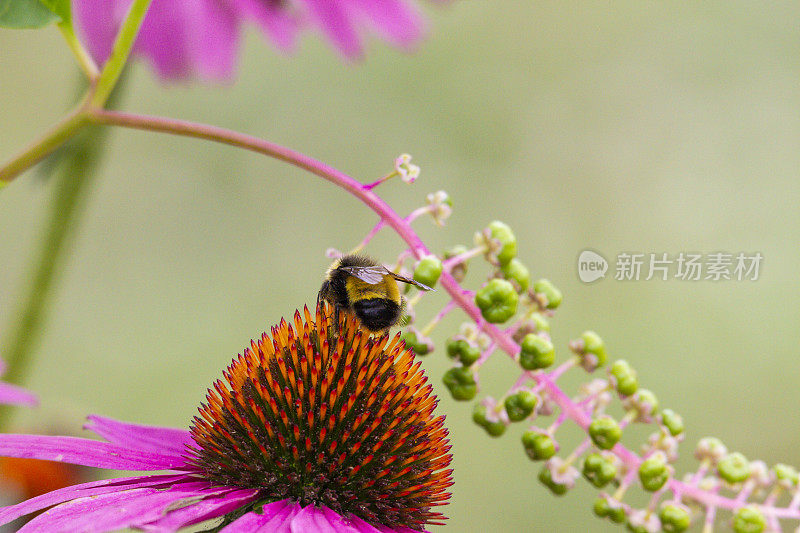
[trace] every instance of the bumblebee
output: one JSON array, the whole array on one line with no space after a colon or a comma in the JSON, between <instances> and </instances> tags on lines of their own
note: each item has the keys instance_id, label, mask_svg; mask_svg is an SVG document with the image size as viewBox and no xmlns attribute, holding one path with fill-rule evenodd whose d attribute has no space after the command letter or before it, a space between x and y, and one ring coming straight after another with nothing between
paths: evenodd
<instances>
[{"instance_id":1,"label":"bumblebee","mask_svg":"<svg viewBox=\"0 0 800 533\"><path fill-rule=\"evenodd\" d=\"M395 274L377 262L365 256L357 255L345 255L334 262L327 271L325 280L320 289L317 299L327 301L334 309L334 323L338 325L340 311L351 312L359 319L364 328L373 333L385 331L399 322L405 306L405 300L401 295L396 280L416 286L421 290L429 291L431 288L412 279Z\"/></svg>"}]
</instances>

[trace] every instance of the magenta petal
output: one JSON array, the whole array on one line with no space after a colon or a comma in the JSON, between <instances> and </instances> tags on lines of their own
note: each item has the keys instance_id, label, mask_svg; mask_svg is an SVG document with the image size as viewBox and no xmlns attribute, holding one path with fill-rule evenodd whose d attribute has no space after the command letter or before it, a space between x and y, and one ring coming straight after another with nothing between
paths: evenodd
<instances>
[{"instance_id":1,"label":"magenta petal","mask_svg":"<svg viewBox=\"0 0 800 533\"><path fill-rule=\"evenodd\" d=\"M420 39L424 33L424 21L419 12L409 4L401 0L347 0L347 4L357 10L362 23L373 28L385 38L397 45L404 47L408 47Z\"/></svg>"},{"instance_id":2,"label":"magenta petal","mask_svg":"<svg viewBox=\"0 0 800 533\"><path fill-rule=\"evenodd\" d=\"M70 500L134 488L146 487L178 481L185 478L185 475L149 475L96 481L63 488L30 499L15 505L0 508L0 525L8 523L20 517Z\"/></svg>"},{"instance_id":3,"label":"magenta petal","mask_svg":"<svg viewBox=\"0 0 800 533\"><path fill-rule=\"evenodd\" d=\"M198 5L200 12L194 14L192 21L192 32L190 45L193 59L200 76L205 79L218 80L230 77L233 73L235 68L239 35L238 22L232 8L228 3L217 0L204 0Z\"/></svg>"},{"instance_id":4,"label":"magenta petal","mask_svg":"<svg viewBox=\"0 0 800 533\"><path fill-rule=\"evenodd\" d=\"M110 55L117 33L130 5L131 0L72 0L72 8L82 42L86 45L91 55L98 64L102 66Z\"/></svg>"},{"instance_id":5,"label":"magenta petal","mask_svg":"<svg viewBox=\"0 0 800 533\"><path fill-rule=\"evenodd\" d=\"M241 15L256 22L277 47L287 50L293 46L298 28L298 22L295 17L290 15L283 8L261 0L238 0L235 4Z\"/></svg>"},{"instance_id":6,"label":"magenta petal","mask_svg":"<svg viewBox=\"0 0 800 533\"><path fill-rule=\"evenodd\" d=\"M281 500L263 506L261 513L254 512L250 512L223 528L220 533L253 533L257 532L270 533L291 533L290 524L292 519L300 510L300 506L289 500Z\"/></svg>"},{"instance_id":7,"label":"magenta petal","mask_svg":"<svg viewBox=\"0 0 800 533\"><path fill-rule=\"evenodd\" d=\"M301 533L310 531L314 531L320 533L359 533L359 530L344 522L341 516L331 510L324 508L320 508L313 505L305 506L291 521L291 533Z\"/></svg>"},{"instance_id":8,"label":"magenta petal","mask_svg":"<svg viewBox=\"0 0 800 533\"><path fill-rule=\"evenodd\" d=\"M127 423L96 415L90 415L84 429L90 430L111 443L143 451L157 452L163 455L173 455L177 458L181 457L186 451L186 447L195 443L187 430Z\"/></svg>"},{"instance_id":9,"label":"magenta petal","mask_svg":"<svg viewBox=\"0 0 800 533\"><path fill-rule=\"evenodd\" d=\"M165 79L176 79L186 77L191 74L191 54L188 46L190 35L187 20L193 20L194 12L201 0L153 0L145 17L135 45L134 51L148 58L159 75Z\"/></svg>"},{"instance_id":10,"label":"magenta petal","mask_svg":"<svg viewBox=\"0 0 800 533\"><path fill-rule=\"evenodd\" d=\"M6 383L0 382L0 404L8 404L33 406L38 405L38 400L35 395L22 388Z\"/></svg>"},{"instance_id":11,"label":"magenta petal","mask_svg":"<svg viewBox=\"0 0 800 533\"><path fill-rule=\"evenodd\" d=\"M3 434L0 437L0 456L49 460L102 468L125 470L160 470L177 468L186 464L181 458L150 451L139 450L104 442L73 437Z\"/></svg>"},{"instance_id":12,"label":"magenta petal","mask_svg":"<svg viewBox=\"0 0 800 533\"><path fill-rule=\"evenodd\" d=\"M90 533L111 531L128 527L133 527L156 520L172 506L183 500L204 496L213 492L199 490L191 483L182 483L165 489L148 487L126 490L82 498L61 504L46 511L33 519L22 528L19 532L34 533L46 533L56 531L70 531ZM223 491L228 489L217 489Z\"/></svg>"},{"instance_id":13,"label":"magenta petal","mask_svg":"<svg viewBox=\"0 0 800 533\"><path fill-rule=\"evenodd\" d=\"M167 511L166 516L140 526L143 530L166 533L178 531L180 528L222 516L239 508L251 502L258 493L256 489L235 490L220 496L210 497L198 502L173 511Z\"/></svg>"},{"instance_id":14,"label":"magenta petal","mask_svg":"<svg viewBox=\"0 0 800 533\"><path fill-rule=\"evenodd\" d=\"M341 2L334 0L302 0L312 17L337 48L347 57L356 58L360 56L362 51L359 37L347 15L345 6L346 2Z\"/></svg>"}]
</instances>

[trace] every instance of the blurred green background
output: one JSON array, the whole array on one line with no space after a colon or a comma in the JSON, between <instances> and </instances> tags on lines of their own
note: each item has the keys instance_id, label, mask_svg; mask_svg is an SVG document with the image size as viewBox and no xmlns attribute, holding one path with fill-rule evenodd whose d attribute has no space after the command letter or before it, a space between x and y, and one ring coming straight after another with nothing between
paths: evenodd
<instances>
[{"instance_id":1,"label":"blurred green background","mask_svg":"<svg viewBox=\"0 0 800 533\"><path fill-rule=\"evenodd\" d=\"M473 232L498 217L516 229L521 256L536 277L549 277L566 295L552 326L554 341L566 358L566 343L587 328L601 333L613 356L627 358L663 403L683 414L688 429L680 468L694 465L691 453L698 438L712 434L749 457L800 465L799 368L800 160L800 6L796 3L717 2L694 4L483 1L427 8L432 34L414 55L404 55L373 39L365 62L346 65L318 36L306 34L294 56L278 55L250 28L236 82L221 86L162 85L142 62L132 70L120 108L223 125L293 147L367 182L387 172L398 153L410 152L423 171L414 187L391 181L378 191L401 214L423 204L426 193L444 188L454 199L454 213L444 230L423 219L416 226L433 250L471 241ZM16 428L76 430L88 412L137 422L186 427L209 385L231 358L269 326L314 299L326 266L325 248L350 249L373 225L376 217L342 191L302 171L260 156L201 141L114 129L72 248L56 285L29 384L43 399L38 411L18 410ZM441 349L424 359L452 435L456 486L448 511L450 531L617 531L590 514L594 492L583 482L565 497L555 498L535 480L539 467L527 460L518 441L523 428L514 425L502 439L492 439L470 421L472 406L450 400L440 378L448 365ZM0 31L0 159L4 161L56 120L72 101L76 69L55 28L43 31ZM39 239L51 188L32 170L0 193L0 334L7 333ZM764 259L758 281L614 281L613 260L619 252L762 252ZM482 394L502 395L518 376L509 360L500 353L481 371ZM576 256L589 247L613 261L609 277L589 286L576 276ZM386 231L367 251L389 262L401 248L400 241ZM440 290L417 307L422 321L436 313L446 298ZM433 335L439 343L455 331L464 316L455 312ZM573 425L563 429L565 451L580 437ZM577 371L563 382L573 388L584 376ZM478 267L468 281L476 288L481 273Z\"/></svg>"}]
</instances>

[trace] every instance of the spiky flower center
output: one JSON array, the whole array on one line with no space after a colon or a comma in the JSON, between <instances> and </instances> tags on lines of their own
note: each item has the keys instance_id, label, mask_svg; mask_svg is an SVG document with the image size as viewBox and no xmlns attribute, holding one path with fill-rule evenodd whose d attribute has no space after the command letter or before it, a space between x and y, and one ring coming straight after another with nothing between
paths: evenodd
<instances>
[{"instance_id":1,"label":"spiky flower center","mask_svg":"<svg viewBox=\"0 0 800 533\"><path fill-rule=\"evenodd\" d=\"M306 306L304 321L299 311L294 314L294 328L284 320L236 358L223 374L226 381L216 380L190 429L197 446L191 450L190 465L195 472L216 485L261 489L261 502L290 498L304 504L326 506L344 516L350 513L375 524L421 529L425 524L438 524L446 517L432 509L447 502L450 495L444 490L452 484L449 448L443 417L432 416L438 401L411 351L396 337L372 337L359 328L355 318L344 315L337 329L319 307L313 320Z\"/></svg>"}]
</instances>

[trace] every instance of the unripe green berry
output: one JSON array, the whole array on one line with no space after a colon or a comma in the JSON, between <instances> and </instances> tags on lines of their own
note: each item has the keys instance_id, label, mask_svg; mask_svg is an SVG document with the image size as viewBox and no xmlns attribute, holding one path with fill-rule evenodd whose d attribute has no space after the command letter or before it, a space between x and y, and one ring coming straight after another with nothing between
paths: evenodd
<instances>
[{"instance_id":1,"label":"unripe green berry","mask_svg":"<svg viewBox=\"0 0 800 533\"><path fill-rule=\"evenodd\" d=\"M766 528L766 520L763 514L755 507L751 506L743 507L736 511L733 521L733 529L735 533L761 533Z\"/></svg>"},{"instance_id":2,"label":"unripe green berry","mask_svg":"<svg viewBox=\"0 0 800 533\"><path fill-rule=\"evenodd\" d=\"M462 367L454 367L445 372L443 377L443 381L446 386L455 400L462 401L468 401L473 399L477 393L477 384L472 373L468 368Z\"/></svg>"},{"instance_id":3,"label":"unripe green berry","mask_svg":"<svg viewBox=\"0 0 800 533\"><path fill-rule=\"evenodd\" d=\"M609 515L610 507L606 499L602 497L598 497L594 502L593 507L593 511L595 515L601 518L604 518Z\"/></svg>"},{"instance_id":4,"label":"unripe green berry","mask_svg":"<svg viewBox=\"0 0 800 533\"><path fill-rule=\"evenodd\" d=\"M677 436L684 432L684 424L681 416L670 409L664 409L661 413L661 419L662 423L667 429L672 436Z\"/></svg>"},{"instance_id":5,"label":"unripe green berry","mask_svg":"<svg viewBox=\"0 0 800 533\"><path fill-rule=\"evenodd\" d=\"M434 287L438 280L442 272L443 267L440 259L434 255L430 255L421 259L414 270L413 277L414 280L430 287Z\"/></svg>"},{"instance_id":6,"label":"unripe green berry","mask_svg":"<svg viewBox=\"0 0 800 533\"><path fill-rule=\"evenodd\" d=\"M626 360L616 360L609 370L615 388L620 395L625 396L629 396L635 393L639 385L636 373Z\"/></svg>"},{"instance_id":7,"label":"unripe green berry","mask_svg":"<svg viewBox=\"0 0 800 533\"><path fill-rule=\"evenodd\" d=\"M717 466L719 475L727 482L731 484L735 484L747 480L750 476L751 471L749 462L744 455L738 452L734 452L721 459Z\"/></svg>"},{"instance_id":8,"label":"unripe green berry","mask_svg":"<svg viewBox=\"0 0 800 533\"><path fill-rule=\"evenodd\" d=\"M521 342L519 358L519 363L521 367L527 370L535 370L549 367L555 360L555 353L553 345L549 340L532 333L525 336Z\"/></svg>"},{"instance_id":9,"label":"unripe green berry","mask_svg":"<svg viewBox=\"0 0 800 533\"><path fill-rule=\"evenodd\" d=\"M492 238L497 239L501 245L501 249L497 254L497 258L500 264L504 265L510 262L517 254L517 240L510 227L506 224L500 221L494 221L487 225Z\"/></svg>"},{"instance_id":10,"label":"unripe green berry","mask_svg":"<svg viewBox=\"0 0 800 533\"><path fill-rule=\"evenodd\" d=\"M800 480L800 476L795 468L789 465L783 464L777 464L772 469L775 475L777 482L783 487L788 490L795 488Z\"/></svg>"},{"instance_id":11,"label":"unripe green berry","mask_svg":"<svg viewBox=\"0 0 800 533\"><path fill-rule=\"evenodd\" d=\"M550 325L548 320L541 314L537 312L538 313L532 313L530 316L531 321L534 323L536 332L550 332Z\"/></svg>"},{"instance_id":12,"label":"unripe green berry","mask_svg":"<svg viewBox=\"0 0 800 533\"><path fill-rule=\"evenodd\" d=\"M706 437L699 440L695 452L695 456L699 461L709 460L716 463L728 454L727 448L717 437Z\"/></svg>"},{"instance_id":13,"label":"unripe green berry","mask_svg":"<svg viewBox=\"0 0 800 533\"><path fill-rule=\"evenodd\" d=\"M667 533L681 533L689 528L691 520L688 510L682 506L674 504L666 504L660 509L659 516L663 531Z\"/></svg>"},{"instance_id":14,"label":"unripe green berry","mask_svg":"<svg viewBox=\"0 0 800 533\"><path fill-rule=\"evenodd\" d=\"M636 421L648 423L652 421L652 417L655 415L658 409L658 402L657 398L653 392L647 389L639 389L636 393L631 396L627 397L623 400L623 407L628 411L632 411L637 413Z\"/></svg>"},{"instance_id":15,"label":"unripe green berry","mask_svg":"<svg viewBox=\"0 0 800 533\"><path fill-rule=\"evenodd\" d=\"M478 425L484 428L489 435L495 437L502 435L505 431L505 425L501 420L490 421L486 415L486 406L479 404L475 406L473 413L473 421Z\"/></svg>"},{"instance_id":16,"label":"unripe green berry","mask_svg":"<svg viewBox=\"0 0 800 533\"><path fill-rule=\"evenodd\" d=\"M654 492L662 488L669 478L669 471L666 463L666 459L663 453L657 452L641 463L638 472L639 478L645 490Z\"/></svg>"},{"instance_id":17,"label":"unripe green berry","mask_svg":"<svg viewBox=\"0 0 800 533\"><path fill-rule=\"evenodd\" d=\"M552 475L549 468L545 465L540 472L538 476L539 481L549 488L553 494L559 496L563 495L567 492L569 487L566 485L557 483L552 479Z\"/></svg>"},{"instance_id":18,"label":"unripe green berry","mask_svg":"<svg viewBox=\"0 0 800 533\"><path fill-rule=\"evenodd\" d=\"M598 488L602 488L616 477L617 473L616 466L598 453L590 453L584 459L582 474L591 484Z\"/></svg>"},{"instance_id":19,"label":"unripe green berry","mask_svg":"<svg viewBox=\"0 0 800 533\"><path fill-rule=\"evenodd\" d=\"M610 415L601 415L593 420L590 424L588 430L589 435L596 446L601 449L608 450L614 447L620 439L622 435L622 429L616 421Z\"/></svg>"},{"instance_id":20,"label":"unripe green berry","mask_svg":"<svg viewBox=\"0 0 800 533\"><path fill-rule=\"evenodd\" d=\"M525 419L532 413L538 402L538 397L532 392L527 390L523 390L507 397L504 402L504 406L510 421L520 421Z\"/></svg>"},{"instance_id":21,"label":"unripe green berry","mask_svg":"<svg viewBox=\"0 0 800 533\"><path fill-rule=\"evenodd\" d=\"M404 332L401 338L405 341L406 346L412 349L415 355L423 356L428 354L433 350L433 345L428 339L422 338L416 331L410 330Z\"/></svg>"},{"instance_id":22,"label":"unripe green berry","mask_svg":"<svg viewBox=\"0 0 800 533\"><path fill-rule=\"evenodd\" d=\"M651 533L645 526L637 524L635 525L629 522L627 523L626 524L626 528L629 532L634 533Z\"/></svg>"},{"instance_id":23,"label":"unripe green berry","mask_svg":"<svg viewBox=\"0 0 800 533\"><path fill-rule=\"evenodd\" d=\"M592 331L585 331L581 336L584 345L583 352L596 355L598 360L598 366L604 365L607 360L607 354L604 342L598 334Z\"/></svg>"},{"instance_id":24,"label":"unripe green berry","mask_svg":"<svg viewBox=\"0 0 800 533\"><path fill-rule=\"evenodd\" d=\"M526 291L530 284L530 273L527 267L522 262L515 258L500 268L504 278L516 284L517 291L521 293Z\"/></svg>"},{"instance_id":25,"label":"unripe green berry","mask_svg":"<svg viewBox=\"0 0 800 533\"><path fill-rule=\"evenodd\" d=\"M475 296L475 303L481 311L484 318L491 323L501 323L506 321L516 314L519 296L511 283L505 280L495 278L491 280L484 286L478 290Z\"/></svg>"},{"instance_id":26,"label":"unripe green berry","mask_svg":"<svg viewBox=\"0 0 800 533\"><path fill-rule=\"evenodd\" d=\"M448 356L461 362L464 367L469 367L480 358L480 350L468 341L464 339L451 339L447 344L447 352Z\"/></svg>"},{"instance_id":27,"label":"unripe green berry","mask_svg":"<svg viewBox=\"0 0 800 533\"><path fill-rule=\"evenodd\" d=\"M546 302L545 307L548 309L555 309L559 306L563 299L561 291L551 283L548 279L542 278L533 283L533 289L535 293L544 295Z\"/></svg>"},{"instance_id":28,"label":"unripe green berry","mask_svg":"<svg viewBox=\"0 0 800 533\"><path fill-rule=\"evenodd\" d=\"M536 461L551 459L555 454L557 450L556 444L550 436L544 433L529 430L522 434L522 442L525 450L530 459Z\"/></svg>"}]
</instances>

